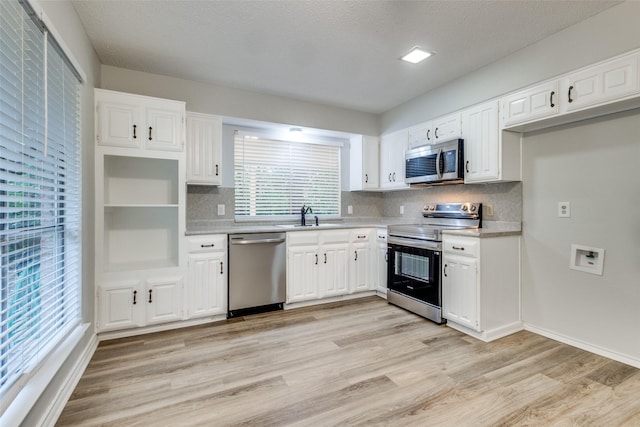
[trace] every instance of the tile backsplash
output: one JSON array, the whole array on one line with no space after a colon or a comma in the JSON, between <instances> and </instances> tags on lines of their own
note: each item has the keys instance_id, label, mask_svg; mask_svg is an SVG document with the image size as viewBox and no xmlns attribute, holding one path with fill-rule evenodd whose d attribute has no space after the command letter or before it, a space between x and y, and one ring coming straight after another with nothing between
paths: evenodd
<instances>
[{"instance_id":1,"label":"tile backsplash","mask_svg":"<svg viewBox=\"0 0 640 427\"><path fill-rule=\"evenodd\" d=\"M510 182L506 183L439 186L382 193L374 192L342 192L342 217L347 221L388 220L394 222L418 222L422 220L421 211L425 204L439 202L479 202L493 205L494 217L484 217L484 223L488 226L492 223L520 224L522 220L522 182ZM208 223L219 223L232 224L234 219L234 188L190 185L187 190L187 228L193 225ZM218 215L218 204L225 204L225 215ZM353 206L353 214L348 214L348 206ZM405 213L399 213L402 205Z\"/></svg>"}]
</instances>

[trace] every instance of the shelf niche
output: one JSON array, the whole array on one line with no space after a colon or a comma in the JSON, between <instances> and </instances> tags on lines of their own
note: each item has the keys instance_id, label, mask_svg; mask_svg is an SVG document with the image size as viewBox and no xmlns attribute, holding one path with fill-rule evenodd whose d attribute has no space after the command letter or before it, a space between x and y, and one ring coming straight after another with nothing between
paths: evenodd
<instances>
[{"instance_id":1,"label":"shelf niche","mask_svg":"<svg viewBox=\"0 0 640 427\"><path fill-rule=\"evenodd\" d=\"M104 206L142 206L146 205L173 206L178 205L178 171L179 165L177 160L104 155Z\"/></svg>"}]
</instances>

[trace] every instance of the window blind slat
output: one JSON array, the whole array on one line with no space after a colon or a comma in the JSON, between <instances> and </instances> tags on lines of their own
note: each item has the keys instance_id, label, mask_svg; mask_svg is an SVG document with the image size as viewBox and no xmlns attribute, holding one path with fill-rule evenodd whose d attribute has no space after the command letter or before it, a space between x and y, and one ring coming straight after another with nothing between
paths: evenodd
<instances>
[{"instance_id":1,"label":"window blind slat","mask_svg":"<svg viewBox=\"0 0 640 427\"><path fill-rule=\"evenodd\" d=\"M80 244L77 238L66 238L70 233L76 237L80 232L80 199L79 84L58 50L51 47L52 42L24 8L29 7L27 2L5 0L0 2L0 265L2 271L0 301L0 413L9 403L9 397L15 395L11 388L22 386L27 379L18 380L36 367L46 355L44 349L53 349L65 330L76 325L80 318Z\"/></svg>"}]
</instances>

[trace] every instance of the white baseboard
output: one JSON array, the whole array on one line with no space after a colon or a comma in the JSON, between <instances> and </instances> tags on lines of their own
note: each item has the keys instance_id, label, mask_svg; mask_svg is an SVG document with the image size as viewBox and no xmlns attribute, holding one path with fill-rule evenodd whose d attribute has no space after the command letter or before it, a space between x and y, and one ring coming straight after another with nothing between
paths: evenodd
<instances>
[{"instance_id":1,"label":"white baseboard","mask_svg":"<svg viewBox=\"0 0 640 427\"><path fill-rule=\"evenodd\" d=\"M98 346L98 340L96 335L94 334L84 348L79 359L72 370L68 374L63 385L58 391L55 397L43 415L38 425L43 426L54 426L74 390L81 378Z\"/></svg>"},{"instance_id":2,"label":"white baseboard","mask_svg":"<svg viewBox=\"0 0 640 427\"><path fill-rule=\"evenodd\" d=\"M304 307L335 302L350 300L358 298L362 298L377 295L376 291L365 291L356 293L318 299L290 303L286 303L284 306L285 310Z\"/></svg>"},{"instance_id":3,"label":"white baseboard","mask_svg":"<svg viewBox=\"0 0 640 427\"><path fill-rule=\"evenodd\" d=\"M523 330L524 326L520 320L503 326L486 331L479 332L453 322L447 322L447 326L485 342L490 342Z\"/></svg>"},{"instance_id":4,"label":"white baseboard","mask_svg":"<svg viewBox=\"0 0 640 427\"><path fill-rule=\"evenodd\" d=\"M524 323L524 329L526 330L563 343L607 358L635 367L640 369L640 359L613 351L579 340L542 328L530 324Z\"/></svg>"},{"instance_id":5,"label":"white baseboard","mask_svg":"<svg viewBox=\"0 0 640 427\"><path fill-rule=\"evenodd\" d=\"M130 329L111 331L97 333L99 341L103 341L152 333L187 327L194 326L226 320L226 314L217 315L182 321L136 328Z\"/></svg>"}]
</instances>

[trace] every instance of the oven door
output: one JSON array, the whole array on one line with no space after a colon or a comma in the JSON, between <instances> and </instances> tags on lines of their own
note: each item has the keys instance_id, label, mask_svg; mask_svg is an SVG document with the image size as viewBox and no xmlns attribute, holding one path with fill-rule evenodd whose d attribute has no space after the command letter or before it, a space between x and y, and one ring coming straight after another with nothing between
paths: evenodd
<instances>
[{"instance_id":1,"label":"oven door","mask_svg":"<svg viewBox=\"0 0 640 427\"><path fill-rule=\"evenodd\" d=\"M441 251L437 249L409 246L399 244L389 243L388 248L389 257L388 270L388 288L391 290L437 307L441 307L441 288L440 283L441 277Z\"/></svg>"}]
</instances>

